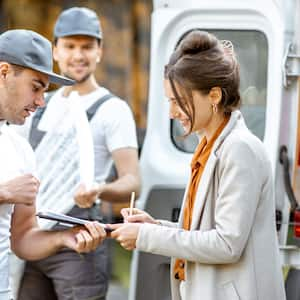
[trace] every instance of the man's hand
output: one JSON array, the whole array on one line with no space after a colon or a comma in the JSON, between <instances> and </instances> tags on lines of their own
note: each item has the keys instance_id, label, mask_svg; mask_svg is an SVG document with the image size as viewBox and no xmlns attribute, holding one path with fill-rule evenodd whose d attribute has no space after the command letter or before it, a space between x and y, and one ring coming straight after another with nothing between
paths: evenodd
<instances>
[{"instance_id":1,"label":"man's hand","mask_svg":"<svg viewBox=\"0 0 300 300\"><path fill-rule=\"evenodd\" d=\"M74 198L75 203L81 208L88 208L92 207L92 206L97 198L98 198L99 189L98 185L93 186L91 189L87 190L85 185L81 183L75 193Z\"/></svg>"},{"instance_id":2,"label":"man's hand","mask_svg":"<svg viewBox=\"0 0 300 300\"><path fill-rule=\"evenodd\" d=\"M64 231L61 231L61 243L63 247L67 247L74 250L79 253L86 253L95 250L103 241L106 237L106 233L103 227L97 222L88 222L85 224L85 228L81 226L74 227Z\"/></svg>"},{"instance_id":3,"label":"man's hand","mask_svg":"<svg viewBox=\"0 0 300 300\"><path fill-rule=\"evenodd\" d=\"M136 242L141 224L142 223L125 223L121 224L111 224L107 225L108 227L109 228L115 230L109 235L121 244L120 245L125 249L128 250L132 250L136 248Z\"/></svg>"},{"instance_id":4,"label":"man's hand","mask_svg":"<svg viewBox=\"0 0 300 300\"><path fill-rule=\"evenodd\" d=\"M40 183L33 175L29 174L25 174L17 177L1 184L0 185L0 204L6 203L15 204L19 204L32 205L35 203L36 195L37 195Z\"/></svg>"}]
</instances>

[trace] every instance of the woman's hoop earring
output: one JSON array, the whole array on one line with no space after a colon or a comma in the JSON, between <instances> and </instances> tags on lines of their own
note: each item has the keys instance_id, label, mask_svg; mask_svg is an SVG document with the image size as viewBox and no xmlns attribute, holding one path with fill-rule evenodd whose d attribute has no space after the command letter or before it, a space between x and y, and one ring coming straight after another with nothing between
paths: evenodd
<instances>
[{"instance_id":1,"label":"woman's hoop earring","mask_svg":"<svg viewBox=\"0 0 300 300\"><path fill-rule=\"evenodd\" d=\"M216 104L212 104L212 108L214 113L217 113L218 112L218 108Z\"/></svg>"}]
</instances>

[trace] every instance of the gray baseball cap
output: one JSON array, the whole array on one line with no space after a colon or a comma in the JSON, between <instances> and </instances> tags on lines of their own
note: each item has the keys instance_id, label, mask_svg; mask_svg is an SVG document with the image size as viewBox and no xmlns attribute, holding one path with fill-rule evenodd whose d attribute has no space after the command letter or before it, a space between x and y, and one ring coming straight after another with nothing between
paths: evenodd
<instances>
[{"instance_id":1,"label":"gray baseball cap","mask_svg":"<svg viewBox=\"0 0 300 300\"><path fill-rule=\"evenodd\" d=\"M74 7L63 11L59 16L55 25L54 32L54 37L56 38L77 35L84 35L93 37L98 39L102 39L102 32L101 28L100 21L97 15L93 10L83 7Z\"/></svg>"},{"instance_id":2,"label":"gray baseball cap","mask_svg":"<svg viewBox=\"0 0 300 300\"><path fill-rule=\"evenodd\" d=\"M52 49L51 42L39 34L30 30L18 29L16 30L8 30L0 35L0 61L3 61L35 70L40 72L49 76L50 83L62 85L71 85L75 83L75 81L59 75L53 72Z\"/></svg>"}]
</instances>

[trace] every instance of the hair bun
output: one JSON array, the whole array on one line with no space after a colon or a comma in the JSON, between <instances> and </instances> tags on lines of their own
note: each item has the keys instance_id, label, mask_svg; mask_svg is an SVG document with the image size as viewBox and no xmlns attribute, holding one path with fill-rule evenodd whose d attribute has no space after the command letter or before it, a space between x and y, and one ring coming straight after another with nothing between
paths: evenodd
<instances>
[{"instance_id":1,"label":"hair bun","mask_svg":"<svg viewBox=\"0 0 300 300\"><path fill-rule=\"evenodd\" d=\"M189 32L184 36L179 44L178 49L182 54L182 55L189 54L194 54L205 51L209 50L217 45L217 39L209 33L198 30L194 30Z\"/></svg>"}]
</instances>

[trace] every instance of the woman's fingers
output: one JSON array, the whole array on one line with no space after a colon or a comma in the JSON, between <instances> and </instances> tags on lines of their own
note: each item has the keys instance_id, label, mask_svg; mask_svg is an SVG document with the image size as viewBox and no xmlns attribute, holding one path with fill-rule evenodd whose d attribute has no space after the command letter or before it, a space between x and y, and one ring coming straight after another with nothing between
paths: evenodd
<instances>
[{"instance_id":1,"label":"woman's fingers","mask_svg":"<svg viewBox=\"0 0 300 300\"><path fill-rule=\"evenodd\" d=\"M129 216L127 217L127 221L131 223L138 222L142 223L146 221L147 219L147 215L143 214L135 214L131 216Z\"/></svg>"},{"instance_id":2,"label":"woman's fingers","mask_svg":"<svg viewBox=\"0 0 300 300\"><path fill-rule=\"evenodd\" d=\"M139 230L141 224L135 223L124 223L122 224L117 224L109 225L109 227L115 230L111 233L111 237L113 238L120 243L121 246L127 250L131 250L135 248L136 246L136 242Z\"/></svg>"},{"instance_id":3,"label":"woman's fingers","mask_svg":"<svg viewBox=\"0 0 300 300\"><path fill-rule=\"evenodd\" d=\"M122 215L124 219L124 223L133 222L142 222L140 223L147 222L151 222L152 218L153 219L149 214L142 210L135 208L134 207L132 215L130 215L130 209L128 208L123 208L121 211L121 215Z\"/></svg>"},{"instance_id":4,"label":"woman's fingers","mask_svg":"<svg viewBox=\"0 0 300 300\"><path fill-rule=\"evenodd\" d=\"M110 233L110 237L114 239L118 239L116 238L118 237L120 233L119 233L118 229L121 228L123 224L122 223L120 224L108 224L106 225L107 227L108 228L112 230L114 230Z\"/></svg>"},{"instance_id":5,"label":"woman's fingers","mask_svg":"<svg viewBox=\"0 0 300 300\"><path fill-rule=\"evenodd\" d=\"M130 208L122 208L120 212L121 214L124 218L130 215ZM137 208L133 208L132 213L134 214L132 215L138 214L145 213L145 212Z\"/></svg>"}]
</instances>

